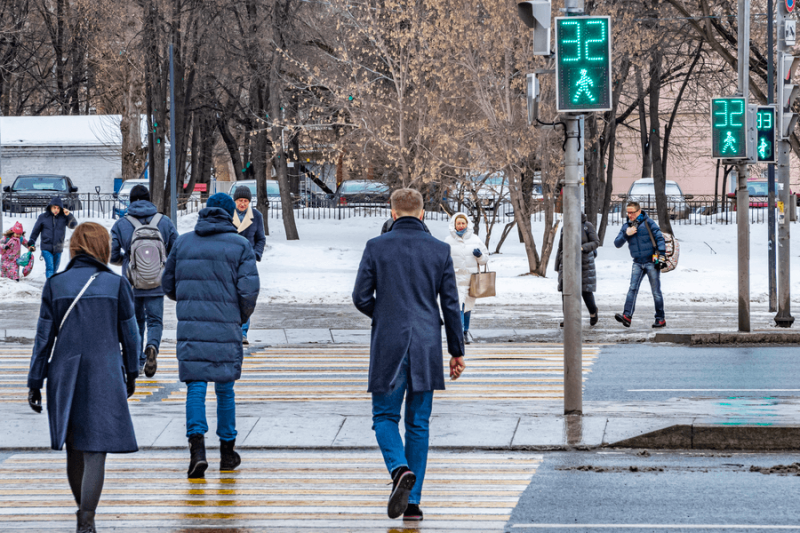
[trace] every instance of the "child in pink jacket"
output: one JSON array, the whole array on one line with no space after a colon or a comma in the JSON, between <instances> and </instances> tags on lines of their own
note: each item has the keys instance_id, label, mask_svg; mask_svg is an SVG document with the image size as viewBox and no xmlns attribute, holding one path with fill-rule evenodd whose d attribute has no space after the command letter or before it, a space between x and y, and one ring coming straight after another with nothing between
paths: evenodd
<instances>
[{"instance_id":1,"label":"child in pink jacket","mask_svg":"<svg viewBox=\"0 0 800 533\"><path fill-rule=\"evenodd\" d=\"M16 260L20 257L23 247L28 248L28 242L24 237L24 229L18 221L9 231L5 232L0 240L0 277L3 277L19 281L19 268Z\"/></svg>"}]
</instances>

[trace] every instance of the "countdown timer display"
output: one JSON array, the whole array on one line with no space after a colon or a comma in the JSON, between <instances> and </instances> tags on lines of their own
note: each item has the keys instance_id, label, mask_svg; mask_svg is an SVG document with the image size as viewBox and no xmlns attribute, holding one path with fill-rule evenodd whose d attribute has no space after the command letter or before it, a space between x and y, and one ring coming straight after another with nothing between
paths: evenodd
<instances>
[{"instance_id":1,"label":"countdown timer display","mask_svg":"<svg viewBox=\"0 0 800 533\"><path fill-rule=\"evenodd\" d=\"M557 112L605 111L611 109L612 86L611 55L611 26L610 17L601 17L575 16L575 17L556 17L556 52Z\"/></svg>"}]
</instances>

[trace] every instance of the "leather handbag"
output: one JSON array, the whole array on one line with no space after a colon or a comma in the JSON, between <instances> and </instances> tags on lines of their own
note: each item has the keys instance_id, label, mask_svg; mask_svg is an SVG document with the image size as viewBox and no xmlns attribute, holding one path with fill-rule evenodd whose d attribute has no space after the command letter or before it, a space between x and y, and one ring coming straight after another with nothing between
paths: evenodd
<instances>
[{"instance_id":1,"label":"leather handbag","mask_svg":"<svg viewBox=\"0 0 800 533\"><path fill-rule=\"evenodd\" d=\"M488 265L486 265L483 272L480 271L480 265L477 273L471 274L468 296L475 298L483 298L496 296L495 284L496 282L496 272L492 272L488 271Z\"/></svg>"}]
</instances>

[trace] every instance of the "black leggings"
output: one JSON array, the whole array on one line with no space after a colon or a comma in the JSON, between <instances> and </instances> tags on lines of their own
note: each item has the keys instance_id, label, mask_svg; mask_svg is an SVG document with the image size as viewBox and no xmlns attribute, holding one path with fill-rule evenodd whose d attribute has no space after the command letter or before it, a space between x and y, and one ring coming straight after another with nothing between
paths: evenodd
<instances>
[{"instance_id":1,"label":"black leggings","mask_svg":"<svg viewBox=\"0 0 800 533\"><path fill-rule=\"evenodd\" d=\"M582 292L581 294L588 311L589 311L590 315L596 315L598 311L595 301L594 296L592 292ZM562 294L562 312L563 310L563 302L564 304L563 292Z\"/></svg>"},{"instance_id":2,"label":"black leggings","mask_svg":"<svg viewBox=\"0 0 800 533\"><path fill-rule=\"evenodd\" d=\"M67 472L69 484L76 502L81 510L95 512L103 490L106 453L102 452L86 452L72 449L67 443Z\"/></svg>"}]
</instances>

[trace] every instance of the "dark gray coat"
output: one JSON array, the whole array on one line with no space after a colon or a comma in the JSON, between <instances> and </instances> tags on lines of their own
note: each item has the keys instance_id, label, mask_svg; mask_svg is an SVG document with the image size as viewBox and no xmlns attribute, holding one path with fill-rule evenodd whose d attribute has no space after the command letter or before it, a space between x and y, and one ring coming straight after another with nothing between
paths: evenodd
<instances>
[{"instance_id":1,"label":"dark gray coat","mask_svg":"<svg viewBox=\"0 0 800 533\"><path fill-rule=\"evenodd\" d=\"M390 232L368 241L360 265L352 297L357 309L372 319L368 392L385 394L394 390L399 369L405 358L409 358L409 390L420 392L445 389L441 329L444 324L449 354L456 357L464 356L463 336L456 279L450 252L450 246L427 234L423 223L414 217L401 217L394 223ZM444 319L442 323L439 302Z\"/></svg>"},{"instance_id":2,"label":"dark gray coat","mask_svg":"<svg viewBox=\"0 0 800 533\"><path fill-rule=\"evenodd\" d=\"M134 311L133 291L128 281L109 270L107 266L87 255L78 255L70 263L65 271L50 278L44 286L35 342L27 386L39 390L47 378L47 408L50 425L51 447L57 450L62 448L69 432L72 436L71 446L75 449L90 452L136 452L137 445L126 397L126 379L135 379L138 373L139 333ZM72 310L59 334L58 329L67 310L90 277L95 273L99 274Z\"/></svg>"},{"instance_id":3,"label":"dark gray coat","mask_svg":"<svg viewBox=\"0 0 800 533\"><path fill-rule=\"evenodd\" d=\"M582 258L582 292L595 292L597 289L597 280L595 262L595 252L599 246L600 242L593 225L587 219L584 213L582 216L581 244ZM563 229L562 231L558 248L555 267L558 272L558 292L563 291Z\"/></svg>"}]
</instances>

